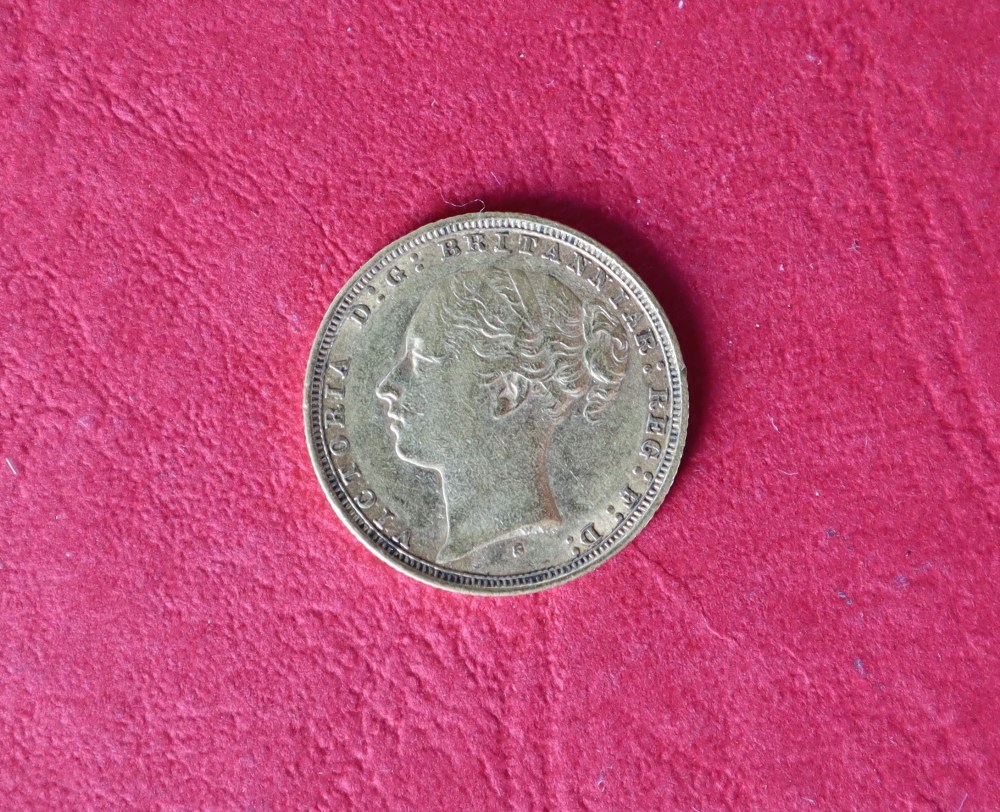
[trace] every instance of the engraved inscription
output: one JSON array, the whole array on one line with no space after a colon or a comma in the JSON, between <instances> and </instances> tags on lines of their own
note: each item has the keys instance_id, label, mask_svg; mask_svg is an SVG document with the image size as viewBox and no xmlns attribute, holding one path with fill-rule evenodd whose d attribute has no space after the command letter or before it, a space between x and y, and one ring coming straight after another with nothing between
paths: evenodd
<instances>
[{"instance_id":1,"label":"engraved inscription","mask_svg":"<svg viewBox=\"0 0 1000 812\"><path fill-rule=\"evenodd\" d=\"M353 307L351 311L351 318L359 324L364 325L368 320L371 314L371 309L366 305L360 304Z\"/></svg>"},{"instance_id":2,"label":"engraved inscription","mask_svg":"<svg viewBox=\"0 0 1000 812\"><path fill-rule=\"evenodd\" d=\"M651 330L647 328L637 333L635 337L638 345L640 353L645 354L656 348L656 340L655 336Z\"/></svg>"},{"instance_id":3,"label":"engraved inscription","mask_svg":"<svg viewBox=\"0 0 1000 812\"><path fill-rule=\"evenodd\" d=\"M589 269L593 267L593 263L582 254L578 252L574 252L572 261L571 262L571 269L580 277L586 277L588 273Z\"/></svg>"},{"instance_id":4,"label":"engraved inscription","mask_svg":"<svg viewBox=\"0 0 1000 812\"><path fill-rule=\"evenodd\" d=\"M643 441L640 452L643 457L647 459L652 459L658 457L660 454L662 449L658 441L648 438Z\"/></svg>"},{"instance_id":5,"label":"engraved inscription","mask_svg":"<svg viewBox=\"0 0 1000 812\"><path fill-rule=\"evenodd\" d=\"M621 492L621 496L625 504L628 508L632 508L639 502L640 494L633 490L630 486L626 485Z\"/></svg>"},{"instance_id":6,"label":"engraved inscription","mask_svg":"<svg viewBox=\"0 0 1000 812\"><path fill-rule=\"evenodd\" d=\"M345 410L343 403L338 403L331 407L326 409L324 413L324 427L328 429L332 427L344 428Z\"/></svg>"},{"instance_id":7,"label":"engraved inscription","mask_svg":"<svg viewBox=\"0 0 1000 812\"><path fill-rule=\"evenodd\" d=\"M656 389L650 386L649 391L649 412L662 416L666 414L667 408L669 401L669 393L665 390Z\"/></svg>"},{"instance_id":8,"label":"engraved inscription","mask_svg":"<svg viewBox=\"0 0 1000 812\"><path fill-rule=\"evenodd\" d=\"M559 245L557 242L553 242L550 248L541 255L542 258L556 263L560 263L561 259Z\"/></svg>"},{"instance_id":9,"label":"engraved inscription","mask_svg":"<svg viewBox=\"0 0 1000 812\"><path fill-rule=\"evenodd\" d=\"M526 254L530 255L535 253L540 241L536 236L529 234L521 234L518 252L522 254Z\"/></svg>"},{"instance_id":10,"label":"engraved inscription","mask_svg":"<svg viewBox=\"0 0 1000 812\"><path fill-rule=\"evenodd\" d=\"M345 428L345 408L344 399L346 392L346 378L350 365L350 358L330 360L325 380L323 393L324 397L323 426L329 438L329 432L334 429L340 430ZM338 431L337 436L342 436L342 432Z\"/></svg>"},{"instance_id":11,"label":"engraved inscription","mask_svg":"<svg viewBox=\"0 0 1000 812\"><path fill-rule=\"evenodd\" d=\"M601 540L601 534L596 528L594 523L590 523L580 532L580 539L583 543L591 545L595 544Z\"/></svg>"}]
</instances>

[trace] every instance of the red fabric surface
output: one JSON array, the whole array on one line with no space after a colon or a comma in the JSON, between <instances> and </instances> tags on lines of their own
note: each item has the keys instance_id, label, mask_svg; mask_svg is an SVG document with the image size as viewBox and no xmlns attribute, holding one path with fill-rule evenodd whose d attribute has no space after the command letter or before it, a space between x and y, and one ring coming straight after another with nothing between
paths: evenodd
<instances>
[{"instance_id":1,"label":"red fabric surface","mask_svg":"<svg viewBox=\"0 0 1000 812\"><path fill-rule=\"evenodd\" d=\"M998 318L998 8L995 3L779 2L360 3L140 4L10 1L0 8L3 122L0 129L0 808L670 809L1000 810L1000 754ZM590 575L552 591L515 599L470 598L434 590L395 573L350 537L326 502L308 461L300 412L310 342L328 304L351 273L380 247L422 223L481 206L546 216L587 232L620 254L652 286L677 330L690 372L692 415L688 448L675 487L652 523L622 554Z\"/></svg>"}]
</instances>

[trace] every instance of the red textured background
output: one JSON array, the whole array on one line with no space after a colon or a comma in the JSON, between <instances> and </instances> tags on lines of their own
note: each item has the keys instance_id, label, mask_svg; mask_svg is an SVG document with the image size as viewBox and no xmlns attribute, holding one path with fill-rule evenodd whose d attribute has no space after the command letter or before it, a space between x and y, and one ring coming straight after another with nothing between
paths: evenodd
<instances>
[{"instance_id":1,"label":"red textured background","mask_svg":"<svg viewBox=\"0 0 1000 812\"><path fill-rule=\"evenodd\" d=\"M999 6L986 2L535 3L194 3L186 5L9 1L0 6L0 803L1 808L738 810L1000 810L1000 569L998 188ZM426 588L381 564L340 526L309 465L301 419L302 382L311 340L328 304L351 273L384 244L477 198L490 208L555 218L608 244L650 284L676 327L690 370L692 413L688 447L677 483L647 531L602 569L557 590L516 599L475 599Z\"/></svg>"}]
</instances>

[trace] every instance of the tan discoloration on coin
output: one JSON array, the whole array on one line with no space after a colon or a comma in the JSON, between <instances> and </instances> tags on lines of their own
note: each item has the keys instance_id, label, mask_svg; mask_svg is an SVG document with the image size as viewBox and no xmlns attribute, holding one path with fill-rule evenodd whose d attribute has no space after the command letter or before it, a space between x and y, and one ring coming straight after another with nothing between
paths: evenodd
<instances>
[{"instance_id":1,"label":"tan discoloration on coin","mask_svg":"<svg viewBox=\"0 0 1000 812\"><path fill-rule=\"evenodd\" d=\"M685 436L688 410L685 372L673 332L650 292L616 256L581 234L546 220L522 215L485 213L455 217L428 225L385 248L356 273L333 302L319 330L309 362L304 401L306 433L312 459L323 488L343 521L372 551L401 571L433 585L464 592L502 594L530 592L566 582L605 561L636 535L662 501L676 472Z\"/></svg>"}]
</instances>

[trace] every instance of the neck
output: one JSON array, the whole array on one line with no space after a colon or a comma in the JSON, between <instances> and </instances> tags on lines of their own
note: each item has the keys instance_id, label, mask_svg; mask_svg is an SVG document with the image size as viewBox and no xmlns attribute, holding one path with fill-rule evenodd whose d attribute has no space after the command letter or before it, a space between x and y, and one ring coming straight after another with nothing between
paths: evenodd
<instances>
[{"instance_id":1,"label":"neck","mask_svg":"<svg viewBox=\"0 0 1000 812\"><path fill-rule=\"evenodd\" d=\"M558 523L561 518L552 492L544 462L545 442L540 447L534 444L527 448L513 450L502 444L478 449L485 455L472 465L446 469L441 472L448 529L447 541L438 554L438 561L443 563L463 557L481 546L508 536L515 537L538 527Z\"/></svg>"}]
</instances>

